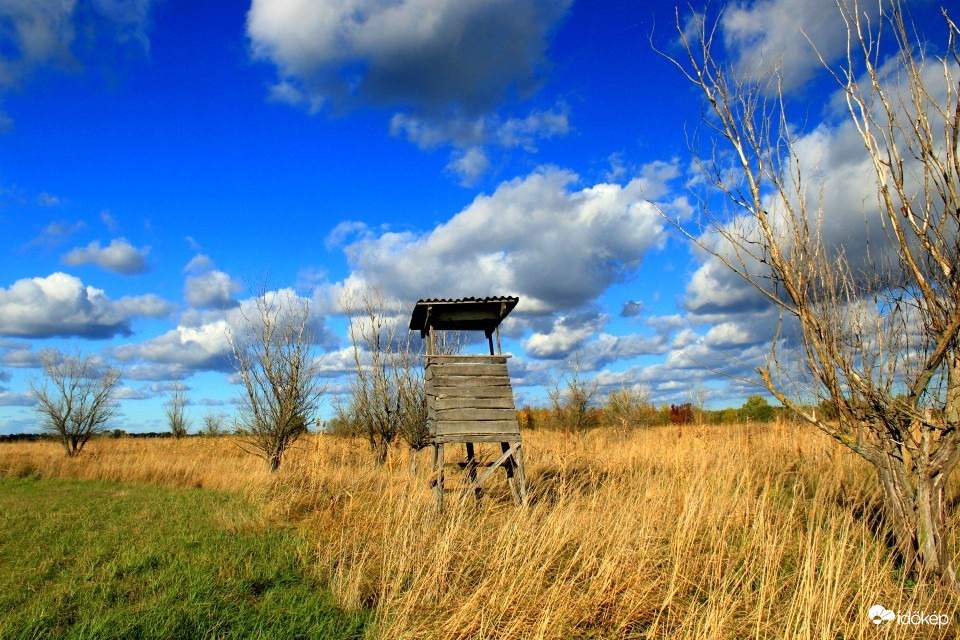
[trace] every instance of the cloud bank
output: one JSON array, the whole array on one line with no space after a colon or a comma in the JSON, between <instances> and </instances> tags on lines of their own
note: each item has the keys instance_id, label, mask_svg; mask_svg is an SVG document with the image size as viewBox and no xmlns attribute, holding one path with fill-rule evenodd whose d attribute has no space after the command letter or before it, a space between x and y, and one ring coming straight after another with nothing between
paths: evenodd
<instances>
[{"instance_id":1,"label":"cloud bank","mask_svg":"<svg viewBox=\"0 0 960 640\"><path fill-rule=\"evenodd\" d=\"M43 278L37 277L18 280L7 289L0 287L0 335L11 337L46 338L51 337L78 337L99 339L131 334L131 319L135 317L165 318L173 309L173 305L152 294L110 300L102 290L89 286L84 286L81 280L65 273L58 272Z\"/></svg>"},{"instance_id":2,"label":"cloud bank","mask_svg":"<svg viewBox=\"0 0 960 640\"><path fill-rule=\"evenodd\" d=\"M138 249L133 246L124 238L112 239L108 246L102 247L96 240L85 247L76 248L63 255L62 262L67 265L74 266L88 264L93 264L109 271L126 275L142 273L147 271L146 256L149 252L149 247Z\"/></svg>"},{"instance_id":3,"label":"cloud bank","mask_svg":"<svg viewBox=\"0 0 960 640\"><path fill-rule=\"evenodd\" d=\"M572 0L402 0L395 2L352 0L319 3L308 0L253 0L247 19L247 31L255 57L275 64L279 77L276 96L289 102L300 102L316 107L327 101L407 107L425 113L447 112L452 105L467 113L478 113L491 108L510 93L528 94L536 87L546 61L547 38L565 14Z\"/></svg>"},{"instance_id":4,"label":"cloud bank","mask_svg":"<svg viewBox=\"0 0 960 640\"><path fill-rule=\"evenodd\" d=\"M646 198L663 192L663 181L676 176L676 168L660 173L653 171L624 185L605 183L579 188L579 177L571 172L550 167L501 184L492 194L481 196L447 222L426 233L361 231L344 249L353 272L343 286L377 284L401 299L519 294L523 312L546 313L577 308L594 300L609 286L630 276L650 249L660 245L664 238L663 220ZM678 200L674 206L683 208L686 201Z\"/></svg>"}]
</instances>

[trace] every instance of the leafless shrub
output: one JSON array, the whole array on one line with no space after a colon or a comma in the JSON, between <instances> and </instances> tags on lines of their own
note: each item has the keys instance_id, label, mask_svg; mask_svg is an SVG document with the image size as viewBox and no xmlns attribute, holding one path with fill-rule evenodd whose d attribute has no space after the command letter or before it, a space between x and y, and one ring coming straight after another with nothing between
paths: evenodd
<instances>
[{"instance_id":1,"label":"leafless shrub","mask_svg":"<svg viewBox=\"0 0 960 640\"><path fill-rule=\"evenodd\" d=\"M345 292L340 304L350 319L350 334L355 366L350 401L337 405L338 422L343 425L360 424L367 437L378 464L385 462L389 445L398 437L404 440L414 453L428 444L427 415L423 376L423 341L416 335L407 330L404 312L398 303L388 301L379 288L366 288L361 290ZM458 353L463 343L459 334L445 332L437 342L441 353Z\"/></svg>"},{"instance_id":2,"label":"leafless shrub","mask_svg":"<svg viewBox=\"0 0 960 640\"><path fill-rule=\"evenodd\" d=\"M567 433L582 434L598 425L599 421L595 406L595 401L598 390L596 381L587 379L581 374L579 359L575 359L569 371L557 380L552 381L547 391L559 429Z\"/></svg>"},{"instance_id":3,"label":"leafless shrub","mask_svg":"<svg viewBox=\"0 0 960 640\"><path fill-rule=\"evenodd\" d=\"M202 419L204 423L200 434L210 437L217 437L223 435L225 418L223 415L212 410L208 410L204 415Z\"/></svg>"},{"instance_id":4,"label":"leafless shrub","mask_svg":"<svg viewBox=\"0 0 960 640\"><path fill-rule=\"evenodd\" d=\"M41 358L44 375L44 382L30 381L31 390L38 403L36 409L43 430L58 437L64 446L67 456L77 456L91 437L104 431L108 422L117 415L119 408L112 398L121 375L120 369L112 366L99 366L92 356L81 356L79 351L69 355L57 350L50 349L43 352Z\"/></svg>"},{"instance_id":5,"label":"leafless shrub","mask_svg":"<svg viewBox=\"0 0 960 640\"><path fill-rule=\"evenodd\" d=\"M708 398L710 394L706 387L702 383L701 381L697 380L690 387L688 391L688 396L693 407L694 411L694 421L698 427L702 427L704 423L705 407Z\"/></svg>"},{"instance_id":6,"label":"leafless shrub","mask_svg":"<svg viewBox=\"0 0 960 640\"><path fill-rule=\"evenodd\" d=\"M191 423L185 412L185 408L187 404L187 400L185 392L185 386L181 383L174 383L171 389L169 397L164 406L164 411L170 431L175 439L179 439L188 435L189 428Z\"/></svg>"},{"instance_id":7,"label":"leafless shrub","mask_svg":"<svg viewBox=\"0 0 960 640\"><path fill-rule=\"evenodd\" d=\"M644 386L624 387L609 392L603 413L605 425L618 431L621 435L626 436L630 430L653 425L654 412L650 405L650 389Z\"/></svg>"},{"instance_id":8,"label":"leafless shrub","mask_svg":"<svg viewBox=\"0 0 960 640\"><path fill-rule=\"evenodd\" d=\"M298 297L290 291L268 292L264 285L252 298L250 307L240 309L241 327L228 333L235 368L244 390L237 417L237 427L246 449L264 459L271 471L277 470L290 446L307 431L315 416L325 391L320 379L319 362L313 351L313 336L310 323L309 300Z\"/></svg>"}]
</instances>

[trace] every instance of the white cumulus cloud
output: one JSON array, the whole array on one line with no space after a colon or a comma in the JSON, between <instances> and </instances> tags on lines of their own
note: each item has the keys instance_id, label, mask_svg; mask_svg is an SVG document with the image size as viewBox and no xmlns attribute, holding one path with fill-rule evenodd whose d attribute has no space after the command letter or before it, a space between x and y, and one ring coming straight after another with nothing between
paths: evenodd
<instances>
[{"instance_id":1,"label":"white cumulus cloud","mask_svg":"<svg viewBox=\"0 0 960 640\"><path fill-rule=\"evenodd\" d=\"M604 316L580 314L572 316L559 315L550 330L546 332L535 332L522 343L523 348L530 356L540 359L556 359L568 357L572 352L581 348L584 342L597 334L602 328L606 320Z\"/></svg>"},{"instance_id":2,"label":"white cumulus cloud","mask_svg":"<svg viewBox=\"0 0 960 640\"><path fill-rule=\"evenodd\" d=\"M512 89L523 94L535 87L544 63L548 37L567 10L572 0L403 0L384 2L377 0L343 0L336 2L314 2L310 0L253 0L247 19L247 30L255 57L274 63L279 73L277 96L289 101L303 101L314 105L323 100L409 106L419 111L445 110L453 104L469 111L482 111L495 104Z\"/></svg>"},{"instance_id":3,"label":"white cumulus cloud","mask_svg":"<svg viewBox=\"0 0 960 640\"><path fill-rule=\"evenodd\" d=\"M446 169L459 176L462 186L472 186L489 169L490 163L486 153L481 147L472 147L464 151L456 153L448 164Z\"/></svg>"},{"instance_id":4,"label":"white cumulus cloud","mask_svg":"<svg viewBox=\"0 0 960 640\"><path fill-rule=\"evenodd\" d=\"M71 275L58 272L46 277L27 278L16 281L7 289L0 287L0 335L18 337L67 337L106 338L118 335L130 335L130 319L135 316L161 317L172 311L172 306L153 295L125 297L115 301L108 298L104 291L90 286L84 286L81 280Z\"/></svg>"},{"instance_id":5,"label":"white cumulus cloud","mask_svg":"<svg viewBox=\"0 0 960 640\"><path fill-rule=\"evenodd\" d=\"M196 327L179 326L155 338L139 344L130 344L117 347L112 351L114 357L125 362L145 361L153 364L170 365L189 371L204 370L227 371L232 370L227 357L230 352L230 347L227 338L227 320L221 320Z\"/></svg>"},{"instance_id":6,"label":"white cumulus cloud","mask_svg":"<svg viewBox=\"0 0 960 640\"><path fill-rule=\"evenodd\" d=\"M430 150L446 145L453 147L447 170L459 177L463 186L471 186L490 168L489 151L495 147L507 149L520 148L531 153L536 153L538 141L565 135L570 131L568 106L561 103L551 109L545 110L534 109L523 117L504 118L496 114L490 113L469 117L461 114L455 116L431 114L421 115L406 113L395 113L390 122L390 135L408 140L422 149Z\"/></svg>"},{"instance_id":7,"label":"white cumulus cloud","mask_svg":"<svg viewBox=\"0 0 960 640\"><path fill-rule=\"evenodd\" d=\"M120 42L135 41L144 51L149 47L146 32L152 0L91 0L79 3L74 0L1 0L0 5L0 78L0 90L18 85L38 68L46 66L75 69L80 66L72 51L75 42L91 43L101 37Z\"/></svg>"},{"instance_id":8,"label":"white cumulus cloud","mask_svg":"<svg viewBox=\"0 0 960 640\"><path fill-rule=\"evenodd\" d=\"M0 391L0 406L16 406L23 407L32 406L37 403L35 396L31 393L27 392L16 392Z\"/></svg>"},{"instance_id":9,"label":"white cumulus cloud","mask_svg":"<svg viewBox=\"0 0 960 640\"><path fill-rule=\"evenodd\" d=\"M149 252L149 247L138 249L133 246L124 238L112 239L109 245L101 247L99 242L95 241L84 247L75 248L62 256L62 263L73 266L87 264L94 264L104 269L122 274L132 274L141 273L147 270L145 257Z\"/></svg>"},{"instance_id":10,"label":"white cumulus cloud","mask_svg":"<svg viewBox=\"0 0 960 640\"><path fill-rule=\"evenodd\" d=\"M550 168L500 184L493 194L481 196L447 222L426 233L400 232L364 233L344 248L353 272L346 285L379 284L391 296L410 301L423 297L450 297L519 294L523 311L544 313L574 309L593 301L610 285L629 276L650 249L659 245L664 237L663 220L645 197L645 192L659 187L640 177L624 185L604 183L578 189L579 178L573 172Z\"/></svg>"},{"instance_id":11,"label":"white cumulus cloud","mask_svg":"<svg viewBox=\"0 0 960 640\"><path fill-rule=\"evenodd\" d=\"M72 17L75 4L74 0L7 0L0 4L0 40L8 44L0 52L0 85L14 85L26 74L39 65L53 63L68 64L73 60L69 49L75 35Z\"/></svg>"},{"instance_id":12,"label":"white cumulus cloud","mask_svg":"<svg viewBox=\"0 0 960 640\"><path fill-rule=\"evenodd\" d=\"M199 308L229 308L237 305L236 301L232 298L233 294L240 290L241 286L226 273L218 270L213 270L206 273L187 277L184 288L186 301L192 306Z\"/></svg>"},{"instance_id":13,"label":"white cumulus cloud","mask_svg":"<svg viewBox=\"0 0 960 640\"><path fill-rule=\"evenodd\" d=\"M792 90L806 83L822 66L817 51L829 62L846 51L846 29L835 0L758 0L733 5L727 8L721 20L724 44L733 53L738 70L747 77L757 77L777 68L781 70L785 90ZM858 11L871 18L877 16L880 6L876 1L858 4Z\"/></svg>"},{"instance_id":14,"label":"white cumulus cloud","mask_svg":"<svg viewBox=\"0 0 960 640\"><path fill-rule=\"evenodd\" d=\"M254 298L248 298L235 307L224 312L198 311L183 314L177 327L159 336L140 343L125 344L111 349L111 355L126 364L125 375L129 379L150 380L182 379L198 371L232 372L231 349L228 334L243 335L244 328L259 321L260 316ZM316 345L325 349L336 347L337 339L325 324L325 318L312 312L309 326ZM288 304L311 303L290 288L265 293L268 303L285 309Z\"/></svg>"}]
</instances>

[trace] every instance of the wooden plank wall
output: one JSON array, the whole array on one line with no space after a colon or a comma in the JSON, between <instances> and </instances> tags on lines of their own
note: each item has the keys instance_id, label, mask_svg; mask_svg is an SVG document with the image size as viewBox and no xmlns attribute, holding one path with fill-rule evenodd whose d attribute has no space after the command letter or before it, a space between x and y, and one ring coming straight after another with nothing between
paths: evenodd
<instances>
[{"instance_id":1,"label":"wooden plank wall","mask_svg":"<svg viewBox=\"0 0 960 640\"><path fill-rule=\"evenodd\" d=\"M442 440L448 437L462 438L471 435L500 435L515 438L519 436L512 390L506 364L507 356L428 356L425 377L430 434Z\"/></svg>"}]
</instances>

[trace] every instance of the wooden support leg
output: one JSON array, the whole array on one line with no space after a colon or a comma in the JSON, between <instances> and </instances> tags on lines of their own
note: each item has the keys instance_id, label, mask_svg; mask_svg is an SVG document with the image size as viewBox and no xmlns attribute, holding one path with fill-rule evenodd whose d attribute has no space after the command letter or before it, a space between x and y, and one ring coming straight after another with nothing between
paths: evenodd
<instances>
[{"instance_id":1,"label":"wooden support leg","mask_svg":"<svg viewBox=\"0 0 960 640\"><path fill-rule=\"evenodd\" d=\"M517 480L515 472L515 466L514 456L519 452L514 452L503 464L507 477L507 482L514 500L516 504L521 504L521 494L517 484ZM501 442L501 450L505 453L511 448L508 442Z\"/></svg>"},{"instance_id":2,"label":"wooden support leg","mask_svg":"<svg viewBox=\"0 0 960 640\"><path fill-rule=\"evenodd\" d=\"M474 443L469 442L465 443L467 459L467 463L465 468L469 482L472 486L476 483L477 473L476 461ZM482 490L478 485L474 489L475 499L480 500L482 496Z\"/></svg>"},{"instance_id":3,"label":"wooden support leg","mask_svg":"<svg viewBox=\"0 0 960 640\"><path fill-rule=\"evenodd\" d=\"M443 513L444 491L444 443L434 444L434 470L436 477L434 483L436 504L438 512Z\"/></svg>"},{"instance_id":4,"label":"wooden support leg","mask_svg":"<svg viewBox=\"0 0 960 640\"><path fill-rule=\"evenodd\" d=\"M525 478L525 473L523 457L523 449L521 445L516 451L514 455L517 473L517 481L519 485L520 503L525 506L528 500Z\"/></svg>"}]
</instances>

